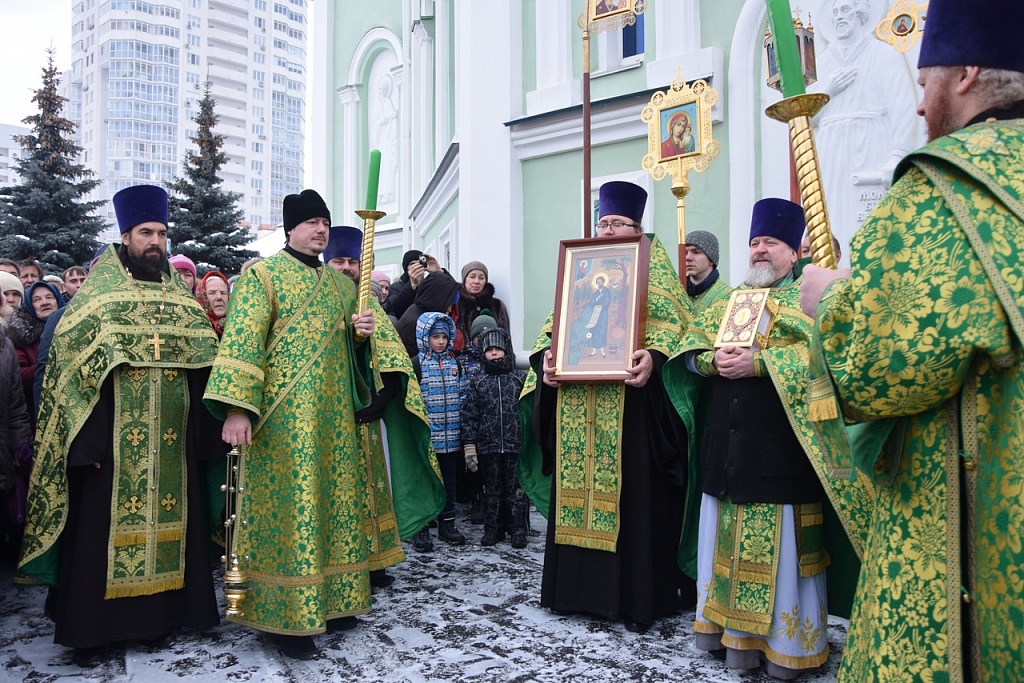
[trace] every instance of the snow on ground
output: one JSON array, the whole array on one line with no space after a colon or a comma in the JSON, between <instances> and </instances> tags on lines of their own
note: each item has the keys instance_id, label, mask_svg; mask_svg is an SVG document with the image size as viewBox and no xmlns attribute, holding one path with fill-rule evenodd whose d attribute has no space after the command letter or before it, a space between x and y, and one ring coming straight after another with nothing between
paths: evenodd
<instances>
[{"instance_id":1,"label":"snow on ground","mask_svg":"<svg viewBox=\"0 0 1024 683\"><path fill-rule=\"evenodd\" d=\"M436 540L434 553L418 554L406 543L407 561L388 570L397 579L391 587L374 591L374 608L355 630L316 638L323 655L305 663L283 658L264 635L228 622L208 632L180 632L167 650L154 650L133 644L114 650L110 661L95 669L83 670L71 663L71 650L52 644L53 625L43 614L44 588L12 588L10 567L0 572L0 681L47 683L58 681L94 681L106 683L161 683L174 681L307 683L335 681L434 683L452 681L546 683L617 681L726 681L748 683L773 680L761 671L738 674L693 646L693 611L683 611L654 625L646 634L628 633L621 624L583 616L559 616L539 607L539 588L543 557L543 536L532 536L525 550L512 550L507 541L489 549L478 546L483 527L471 525L463 516L459 525L471 544L454 548ZM846 621L832 617L828 637L832 653L823 670L799 678L806 683L834 681L846 634ZM545 529L545 520L533 511L532 528Z\"/></svg>"}]
</instances>

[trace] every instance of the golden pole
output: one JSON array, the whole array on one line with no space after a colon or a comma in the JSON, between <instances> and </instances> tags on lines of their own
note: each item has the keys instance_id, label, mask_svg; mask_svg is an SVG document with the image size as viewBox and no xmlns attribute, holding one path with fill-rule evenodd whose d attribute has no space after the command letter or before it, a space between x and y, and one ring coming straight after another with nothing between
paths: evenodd
<instances>
[{"instance_id":1,"label":"golden pole","mask_svg":"<svg viewBox=\"0 0 1024 683\"><path fill-rule=\"evenodd\" d=\"M673 183L670 190L677 199L677 221L678 255L679 269L682 279L685 283L686 230L685 225L685 198L691 188L688 182L687 174L684 171L679 177L673 176Z\"/></svg>"},{"instance_id":2,"label":"golden pole","mask_svg":"<svg viewBox=\"0 0 1024 683\"><path fill-rule=\"evenodd\" d=\"M360 257L360 268L357 305L359 314L369 309L371 272L373 267L374 234L376 221L386 216L385 212L374 210L356 210L356 215L363 219L363 238Z\"/></svg>"},{"instance_id":3,"label":"golden pole","mask_svg":"<svg viewBox=\"0 0 1024 683\"><path fill-rule=\"evenodd\" d=\"M832 237L820 172L820 167L809 119L821 110L829 100L828 94L815 93L798 95L786 98L765 109L768 116L789 125L791 143L812 254L812 261L814 265L835 269L837 265L832 243Z\"/></svg>"},{"instance_id":4,"label":"golden pole","mask_svg":"<svg viewBox=\"0 0 1024 683\"><path fill-rule=\"evenodd\" d=\"M226 460L226 482L220 489L225 492L225 519L224 524L225 554L222 558L225 568L223 580L224 594L227 605L225 612L226 617L234 617L244 615L238 605L248 589L246 572L241 567L238 546L239 525L245 525L246 521L238 519L242 511L242 498L245 489L240 470L242 455L240 446L234 446L228 454Z\"/></svg>"}]
</instances>

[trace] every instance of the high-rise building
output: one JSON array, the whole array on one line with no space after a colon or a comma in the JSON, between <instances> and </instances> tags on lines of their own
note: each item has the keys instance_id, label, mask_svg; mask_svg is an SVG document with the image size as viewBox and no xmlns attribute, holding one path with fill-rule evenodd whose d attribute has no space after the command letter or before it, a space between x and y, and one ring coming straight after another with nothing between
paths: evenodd
<instances>
[{"instance_id":1,"label":"high-rise building","mask_svg":"<svg viewBox=\"0 0 1024 683\"><path fill-rule=\"evenodd\" d=\"M162 184L181 174L182 163L196 130L195 119L206 81L210 81L220 121L214 132L225 137L223 150L229 158L222 170L223 189L243 193L246 218L253 230L280 223L283 196L302 190L303 161L308 0L81 0L73 6L72 50L73 60L67 91L70 100L66 112L78 124L77 141L84 149L83 162L104 181L90 199L108 199L124 187L144 183ZM107 219L114 225L113 205L106 204ZM117 237L114 227L106 238Z\"/></svg>"},{"instance_id":2,"label":"high-rise building","mask_svg":"<svg viewBox=\"0 0 1024 683\"><path fill-rule=\"evenodd\" d=\"M13 137L25 135L31 132L28 127L0 124L0 187L18 184L20 177L17 171L17 162L24 154L23 148Z\"/></svg>"}]
</instances>

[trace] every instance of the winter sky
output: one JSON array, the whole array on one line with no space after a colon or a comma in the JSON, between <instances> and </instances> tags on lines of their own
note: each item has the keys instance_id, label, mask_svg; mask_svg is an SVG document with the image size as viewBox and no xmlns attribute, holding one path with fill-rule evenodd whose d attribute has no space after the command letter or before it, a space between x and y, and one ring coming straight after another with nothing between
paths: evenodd
<instances>
[{"instance_id":1,"label":"winter sky","mask_svg":"<svg viewBox=\"0 0 1024 683\"><path fill-rule=\"evenodd\" d=\"M1 0L0 5L0 93L0 124L23 125L20 120L38 111L31 101L32 94L41 84L41 72L47 61L46 50L52 46L56 50L55 59L58 69L62 72L71 67L71 10L74 0Z\"/></svg>"}]
</instances>

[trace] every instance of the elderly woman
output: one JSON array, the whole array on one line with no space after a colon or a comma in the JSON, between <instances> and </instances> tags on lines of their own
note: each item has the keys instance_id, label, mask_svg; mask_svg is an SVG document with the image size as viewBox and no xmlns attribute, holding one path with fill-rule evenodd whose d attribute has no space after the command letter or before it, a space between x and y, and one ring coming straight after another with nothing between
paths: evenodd
<instances>
[{"instance_id":1,"label":"elderly woman","mask_svg":"<svg viewBox=\"0 0 1024 683\"><path fill-rule=\"evenodd\" d=\"M31 284L26 291L21 308L15 309L8 328L8 334L15 348L20 368L21 377L26 403L30 408L30 414L34 415L33 386L39 344L46 321L51 314L64 306L64 302L59 290L53 285L41 280Z\"/></svg>"},{"instance_id":2,"label":"elderly woman","mask_svg":"<svg viewBox=\"0 0 1024 683\"><path fill-rule=\"evenodd\" d=\"M195 296L205 311L218 337L222 336L227 311L230 289L227 277L218 271L211 271L204 276L196 287Z\"/></svg>"},{"instance_id":3,"label":"elderly woman","mask_svg":"<svg viewBox=\"0 0 1024 683\"><path fill-rule=\"evenodd\" d=\"M488 311L499 327L510 333L508 311L503 302L494 295L494 287L488 280L488 269L481 261L470 261L462 267L462 284L457 309L456 325L457 329L456 351L460 352L468 346L472 337L470 333L475 318Z\"/></svg>"},{"instance_id":4,"label":"elderly woman","mask_svg":"<svg viewBox=\"0 0 1024 683\"><path fill-rule=\"evenodd\" d=\"M3 294L3 301L0 307L0 324L6 329L15 310L21 308L24 292L24 288L18 276L12 274L4 271L0 271L0 288Z\"/></svg>"}]
</instances>

